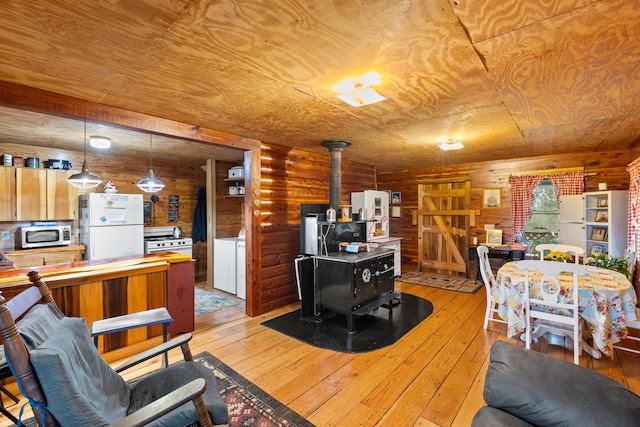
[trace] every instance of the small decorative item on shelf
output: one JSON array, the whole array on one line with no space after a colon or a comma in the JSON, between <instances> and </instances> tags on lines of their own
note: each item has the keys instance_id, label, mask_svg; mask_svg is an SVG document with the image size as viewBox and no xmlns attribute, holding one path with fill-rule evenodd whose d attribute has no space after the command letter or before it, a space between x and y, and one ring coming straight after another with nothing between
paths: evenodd
<instances>
[{"instance_id":1,"label":"small decorative item on shelf","mask_svg":"<svg viewBox=\"0 0 640 427\"><path fill-rule=\"evenodd\" d=\"M115 185L115 183L111 180L110 180L106 182L104 186L104 193L110 194L114 194L117 193L118 189Z\"/></svg>"},{"instance_id":2,"label":"small decorative item on shelf","mask_svg":"<svg viewBox=\"0 0 640 427\"><path fill-rule=\"evenodd\" d=\"M572 259L572 256L562 251L551 251L547 256L551 261L562 262L566 262Z\"/></svg>"}]
</instances>

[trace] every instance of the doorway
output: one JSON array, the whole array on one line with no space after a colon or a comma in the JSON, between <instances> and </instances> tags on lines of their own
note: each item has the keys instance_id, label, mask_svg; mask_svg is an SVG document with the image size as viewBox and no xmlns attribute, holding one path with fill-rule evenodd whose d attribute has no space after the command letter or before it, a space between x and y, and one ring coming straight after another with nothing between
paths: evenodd
<instances>
[{"instance_id":1,"label":"doorway","mask_svg":"<svg viewBox=\"0 0 640 427\"><path fill-rule=\"evenodd\" d=\"M418 184L418 206L416 222L418 227L418 255L420 271L431 271L441 274L458 275L467 273L469 236L471 225L475 223L475 212L470 210L471 198L470 194L471 186L470 177L455 179L430 180Z\"/></svg>"}]
</instances>

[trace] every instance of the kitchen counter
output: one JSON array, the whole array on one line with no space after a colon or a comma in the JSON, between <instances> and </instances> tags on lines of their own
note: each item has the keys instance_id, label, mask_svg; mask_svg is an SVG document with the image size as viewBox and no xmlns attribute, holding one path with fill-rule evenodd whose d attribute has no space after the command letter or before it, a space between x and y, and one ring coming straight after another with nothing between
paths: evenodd
<instances>
[{"instance_id":1,"label":"kitchen counter","mask_svg":"<svg viewBox=\"0 0 640 427\"><path fill-rule=\"evenodd\" d=\"M187 255L165 252L134 257L74 262L26 268L16 268L0 272L0 290L4 298L8 300L31 284L27 275L31 271L36 270L51 290L54 300L66 316L85 318L89 326L96 320L162 307L166 307L174 320L168 329L172 337L180 333L194 331L194 294L195 280L194 261ZM157 325L107 335L99 343L99 351L106 352L146 341L153 338L151 344L157 344L162 337L162 327ZM126 357L125 350L120 357Z\"/></svg>"},{"instance_id":2,"label":"kitchen counter","mask_svg":"<svg viewBox=\"0 0 640 427\"><path fill-rule=\"evenodd\" d=\"M81 261L26 268L16 268L0 272L0 290L30 283L27 274L33 270L38 271L49 287L53 288L60 282L88 277L107 276L117 273L142 269L155 269L159 266L164 266L166 271L169 264L192 261L190 256L169 252L162 252L135 257L117 258L98 260ZM37 248L32 251L39 251ZM49 250L53 248L45 248Z\"/></svg>"}]
</instances>

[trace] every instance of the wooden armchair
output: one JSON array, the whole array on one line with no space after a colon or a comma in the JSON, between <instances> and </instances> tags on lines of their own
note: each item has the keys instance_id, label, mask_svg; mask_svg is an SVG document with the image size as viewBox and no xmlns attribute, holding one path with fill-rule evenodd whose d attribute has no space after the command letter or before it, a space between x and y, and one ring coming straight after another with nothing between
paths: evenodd
<instances>
[{"instance_id":1,"label":"wooden armchair","mask_svg":"<svg viewBox=\"0 0 640 427\"><path fill-rule=\"evenodd\" d=\"M29 400L39 426L79 425L143 425L160 418L164 425L198 425L202 426L225 425L229 422L227 410L218 392L215 378L210 370L201 364L193 362L188 343L191 334L182 335L135 357L114 370L102 358L92 342L85 319L66 317L58 310L47 286L37 272L28 273L33 285L7 302L0 295L0 337L4 342L7 359L23 395ZM118 373L130 367L177 347L181 349L185 360L126 383Z\"/></svg>"}]
</instances>

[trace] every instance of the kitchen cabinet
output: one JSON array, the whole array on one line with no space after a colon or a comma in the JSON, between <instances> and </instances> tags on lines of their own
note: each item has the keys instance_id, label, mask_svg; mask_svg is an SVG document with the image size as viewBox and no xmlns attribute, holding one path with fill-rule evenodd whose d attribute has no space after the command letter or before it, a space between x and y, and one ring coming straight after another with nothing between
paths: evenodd
<instances>
[{"instance_id":1,"label":"kitchen cabinet","mask_svg":"<svg viewBox=\"0 0 640 427\"><path fill-rule=\"evenodd\" d=\"M627 244L628 220L628 191L601 191L584 193L585 203L586 255L595 255L602 253L618 258L624 258Z\"/></svg>"},{"instance_id":2,"label":"kitchen cabinet","mask_svg":"<svg viewBox=\"0 0 640 427\"><path fill-rule=\"evenodd\" d=\"M5 252L6 257L12 261L16 268L21 268L34 267L74 262L82 261L84 246L65 246L58 247L12 251Z\"/></svg>"},{"instance_id":3,"label":"kitchen cabinet","mask_svg":"<svg viewBox=\"0 0 640 427\"><path fill-rule=\"evenodd\" d=\"M173 322L169 326L169 332L172 338L180 334L194 331L195 323L194 316L195 274L195 261L188 261L190 262L174 263L170 264L167 276L167 309L173 318Z\"/></svg>"},{"instance_id":4,"label":"kitchen cabinet","mask_svg":"<svg viewBox=\"0 0 640 427\"><path fill-rule=\"evenodd\" d=\"M27 168L14 168L16 185L16 221L56 220L74 219L77 207L77 190L67 182L67 178L71 175L71 171L63 171L51 169Z\"/></svg>"},{"instance_id":5,"label":"kitchen cabinet","mask_svg":"<svg viewBox=\"0 0 640 427\"><path fill-rule=\"evenodd\" d=\"M585 231L585 206L583 193L576 195L563 195L559 197L559 208L558 243L563 244L577 246L586 250Z\"/></svg>"},{"instance_id":6,"label":"kitchen cabinet","mask_svg":"<svg viewBox=\"0 0 640 427\"><path fill-rule=\"evenodd\" d=\"M16 221L16 213L15 168L11 167L0 167L0 221Z\"/></svg>"}]
</instances>

